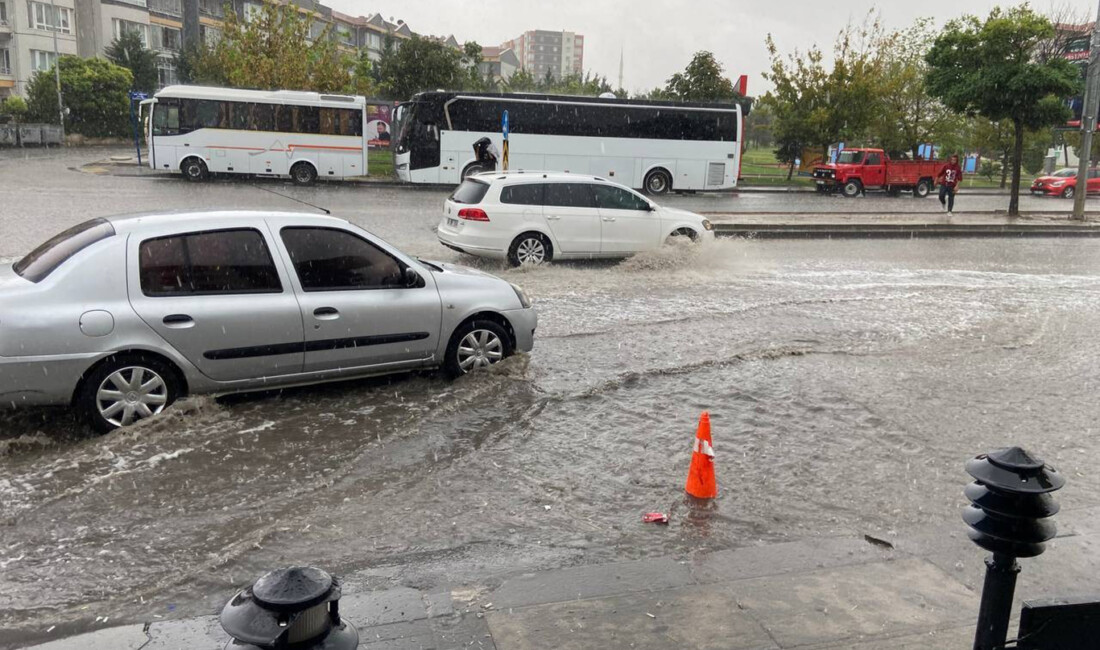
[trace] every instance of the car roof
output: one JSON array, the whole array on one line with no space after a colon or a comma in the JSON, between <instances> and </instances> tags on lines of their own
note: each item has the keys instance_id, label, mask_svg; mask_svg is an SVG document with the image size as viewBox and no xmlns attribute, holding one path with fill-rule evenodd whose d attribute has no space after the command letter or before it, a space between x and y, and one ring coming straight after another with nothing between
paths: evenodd
<instances>
[{"instance_id":1,"label":"car roof","mask_svg":"<svg viewBox=\"0 0 1100 650\"><path fill-rule=\"evenodd\" d=\"M491 184L502 183L510 184L514 183L539 182L592 182L613 183L606 178L594 175L565 172L528 170L516 170L503 172L483 172L470 177L478 180L491 182Z\"/></svg>"},{"instance_id":2,"label":"car roof","mask_svg":"<svg viewBox=\"0 0 1100 650\"><path fill-rule=\"evenodd\" d=\"M161 228L165 226L178 225L185 226L191 222L224 220L227 227L232 227L236 221L254 220L258 218L278 218L293 221L307 225L345 225L349 223L344 219L312 213L285 211L232 210L210 210L206 211L186 211L146 212L103 217L120 233L140 232L144 228Z\"/></svg>"}]
</instances>

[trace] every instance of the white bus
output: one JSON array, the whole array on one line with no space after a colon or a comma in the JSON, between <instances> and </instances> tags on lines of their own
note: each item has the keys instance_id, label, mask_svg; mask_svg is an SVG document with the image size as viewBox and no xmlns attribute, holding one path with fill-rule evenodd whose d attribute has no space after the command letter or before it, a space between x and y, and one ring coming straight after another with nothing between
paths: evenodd
<instances>
[{"instance_id":1,"label":"white bus","mask_svg":"<svg viewBox=\"0 0 1100 650\"><path fill-rule=\"evenodd\" d=\"M180 85L167 87L142 104L151 108L147 138L150 152L149 163L153 169L180 172L190 181L204 181L211 173L289 176L295 183L309 185L319 177L333 179L366 175L367 171L367 150L365 138L366 105L363 97L292 91L262 91Z\"/></svg>"},{"instance_id":2,"label":"white bus","mask_svg":"<svg viewBox=\"0 0 1100 650\"><path fill-rule=\"evenodd\" d=\"M597 175L652 194L662 194L672 190L718 190L736 187L740 161L741 106L524 94L473 94L446 92L424 92L397 106L398 138L395 149L396 173L401 180L417 183L458 183L468 174L489 170L474 157L473 142L487 136L498 150L502 150L502 119L505 109L509 115L509 170L563 171Z\"/></svg>"}]
</instances>

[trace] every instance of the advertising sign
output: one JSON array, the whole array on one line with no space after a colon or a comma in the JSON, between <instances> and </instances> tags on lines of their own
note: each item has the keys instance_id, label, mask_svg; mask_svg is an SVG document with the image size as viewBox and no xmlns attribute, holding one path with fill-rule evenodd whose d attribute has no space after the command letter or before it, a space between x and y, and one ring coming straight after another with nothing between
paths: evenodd
<instances>
[{"instance_id":1,"label":"advertising sign","mask_svg":"<svg viewBox=\"0 0 1100 650\"><path fill-rule=\"evenodd\" d=\"M393 107L389 104L367 104L366 108L367 112L366 136L368 147L373 148L387 149L391 146Z\"/></svg>"}]
</instances>

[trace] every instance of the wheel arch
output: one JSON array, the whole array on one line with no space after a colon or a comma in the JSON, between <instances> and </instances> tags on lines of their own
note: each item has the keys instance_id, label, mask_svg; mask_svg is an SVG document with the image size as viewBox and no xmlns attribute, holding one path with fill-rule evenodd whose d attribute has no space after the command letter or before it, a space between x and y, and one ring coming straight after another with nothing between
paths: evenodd
<instances>
[{"instance_id":1,"label":"wheel arch","mask_svg":"<svg viewBox=\"0 0 1100 650\"><path fill-rule=\"evenodd\" d=\"M199 153L195 152L189 152L181 156L177 164L176 171L182 171L183 164L188 160L195 159L201 162L207 169L209 172L209 166L206 157Z\"/></svg>"},{"instance_id":2,"label":"wheel arch","mask_svg":"<svg viewBox=\"0 0 1100 650\"><path fill-rule=\"evenodd\" d=\"M313 168L316 175L320 178L319 168L317 163L309 158L301 157L295 157L290 160L287 169L288 175L293 168L293 167L300 163L307 163Z\"/></svg>"},{"instance_id":3,"label":"wheel arch","mask_svg":"<svg viewBox=\"0 0 1100 650\"><path fill-rule=\"evenodd\" d=\"M175 360L161 352L145 348L129 347L108 353L98 359L82 372L75 385L70 400L70 404L75 404L80 393L83 389L87 378L96 370L105 364L120 357L149 357L165 364L175 375L180 387L179 397L186 396L189 392L189 386L186 374Z\"/></svg>"},{"instance_id":4,"label":"wheel arch","mask_svg":"<svg viewBox=\"0 0 1100 650\"><path fill-rule=\"evenodd\" d=\"M671 169L675 164L667 162L659 162L653 163L643 169L640 180L639 186L644 193L646 191L645 184L646 178L652 173L656 171L660 171L666 174L669 180L669 186L666 193L674 191L675 181L675 176Z\"/></svg>"},{"instance_id":5,"label":"wheel arch","mask_svg":"<svg viewBox=\"0 0 1100 650\"><path fill-rule=\"evenodd\" d=\"M509 344L513 350L516 345L516 336L514 328L510 320L505 316L499 312L483 308L475 311L459 321L452 330L448 340L454 335L454 332L467 323L478 320L485 320L493 322L501 326L505 331L510 339Z\"/></svg>"}]
</instances>

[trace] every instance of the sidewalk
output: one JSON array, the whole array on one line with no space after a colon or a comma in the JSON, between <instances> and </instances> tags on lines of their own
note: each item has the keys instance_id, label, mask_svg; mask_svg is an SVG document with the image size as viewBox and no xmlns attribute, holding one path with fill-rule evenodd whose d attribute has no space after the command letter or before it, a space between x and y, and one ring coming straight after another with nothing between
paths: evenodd
<instances>
[{"instance_id":1,"label":"sidewalk","mask_svg":"<svg viewBox=\"0 0 1100 650\"><path fill-rule=\"evenodd\" d=\"M1072 221L1070 212L1024 212L1018 217L1010 218L1002 211L957 211L951 217L939 212L886 212L864 213L840 212L735 212L702 212L714 225L715 235L767 238L906 238L929 237L1100 237L1100 211L1086 210L1086 221Z\"/></svg>"},{"instance_id":2,"label":"sidewalk","mask_svg":"<svg viewBox=\"0 0 1100 650\"><path fill-rule=\"evenodd\" d=\"M408 587L370 593L346 592L340 603L342 615L357 627L363 650L480 648L497 650L619 648L825 649L833 648L914 650L968 648L972 642L986 554L968 541L962 521L885 540L836 537L611 564L575 567L514 576L495 586L475 585L420 591ZM1013 610L1018 614L1024 600L1043 597L1100 594L1100 506L1061 511L1057 516L1060 534L1040 557L1023 561ZM39 650L221 650L228 640L214 615L200 618L118 627L35 646Z\"/></svg>"}]
</instances>

